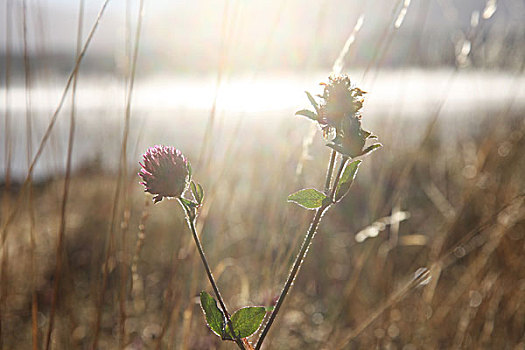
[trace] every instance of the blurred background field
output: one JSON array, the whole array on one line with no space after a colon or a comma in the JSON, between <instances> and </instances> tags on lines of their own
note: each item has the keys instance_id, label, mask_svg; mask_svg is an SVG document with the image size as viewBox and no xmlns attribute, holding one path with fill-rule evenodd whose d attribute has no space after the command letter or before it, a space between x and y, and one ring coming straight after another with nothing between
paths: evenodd
<instances>
[{"instance_id":1,"label":"blurred background field","mask_svg":"<svg viewBox=\"0 0 525 350\"><path fill-rule=\"evenodd\" d=\"M364 160L350 194L326 214L296 283L268 337L265 349L525 349L525 117L525 4L521 1L297 1L110 1L78 70L76 89L70 88L54 124L53 117L75 62L79 27L84 43L103 1L5 0L0 6L0 132L0 192L1 200L0 349L231 349L234 343L222 343L206 326L197 300L200 290L212 292L176 200L153 205L136 175L141 154L153 144L170 144L182 150L192 163L195 179L203 185L207 195L197 223L205 249L230 311L249 304L269 306L278 294L313 214L286 202L287 195L305 187L322 188L330 151L316 126L293 112L310 106L304 92L320 93L338 58L354 83L367 92L363 110L363 127L376 133L384 147ZM414 281L416 272L429 271L430 279ZM68 145L72 146L70 176L67 171ZM71 142L71 120L76 122Z\"/></svg>"}]
</instances>

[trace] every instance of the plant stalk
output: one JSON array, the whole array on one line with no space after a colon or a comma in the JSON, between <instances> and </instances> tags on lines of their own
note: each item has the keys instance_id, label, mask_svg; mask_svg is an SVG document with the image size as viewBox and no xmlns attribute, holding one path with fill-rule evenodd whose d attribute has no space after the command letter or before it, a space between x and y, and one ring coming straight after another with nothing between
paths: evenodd
<instances>
[{"instance_id":1,"label":"plant stalk","mask_svg":"<svg viewBox=\"0 0 525 350\"><path fill-rule=\"evenodd\" d=\"M195 220L189 211L179 198L179 201L186 213L186 219L196 245L210 283L218 300L222 310L226 318L228 326L231 332L234 336L236 343L240 349L246 350L243 343L239 338L235 336L233 325L231 321L229 312L228 312L225 304L219 291L218 286L212 274L211 269L209 265L206 257L203 250L202 245L198 236L195 226Z\"/></svg>"},{"instance_id":2,"label":"plant stalk","mask_svg":"<svg viewBox=\"0 0 525 350\"><path fill-rule=\"evenodd\" d=\"M335 150L332 150L329 164L326 177L325 186L324 190L325 194L328 194L330 189L330 182L331 184L333 170L336 157L336 153L337 154Z\"/></svg>"},{"instance_id":3,"label":"plant stalk","mask_svg":"<svg viewBox=\"0 0 525 350\"><path fill-rule=\"evenodd\" d=\"M259 350L275 319L289 291L293 285L311 244L321 220L324 214L333 203L335 193L341 174L348 159L345 155L341 160L339 168L332 188L329 194L330 202L321 206L317 209L295 261L279 297L275 307L261 333L261 335L256 345L255 350ZM332 151L331 157L326 180L329 186L332 175L336 151Z\"/></svg>"}]
</instances>

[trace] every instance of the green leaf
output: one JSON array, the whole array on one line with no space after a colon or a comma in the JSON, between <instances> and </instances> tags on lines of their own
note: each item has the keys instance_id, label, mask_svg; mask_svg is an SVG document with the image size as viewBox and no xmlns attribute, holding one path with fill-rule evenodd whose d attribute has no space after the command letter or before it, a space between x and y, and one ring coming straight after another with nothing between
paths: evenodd
<instances>
[{"instance_id":1,"label":"green leaf","mask_svg":"<svg viewBox=\"0 0 525 350\"><path fill-rule=\"evenodd\" d=\"M203 204L202 203L202 201L204 196L204 192L201 185L199 184L195 184L192 180L190 184L190 185L192 193L197 205Z\"/></svg>"},{"instance_id":2,"label":"green leaf","mask_svg":"<svg viewBox=\"0 0 525 350\"><path fill-rule=\"evenodd\" d=\"M189 179L191 180L192 174L192 169L191 164L188 160L187 164L187 168L188 174Z\"/></svg>"},{"instance_id":3,"label":"green leaf","mask_svg":"<svg viewBox=\"0 0 525 350\"><path fill-rule=\"evenodd\" d=\"M276 306L271 305L273 306L269 306L265 307L266 312L270 312L274 311L275 307Z\"/></svg>"},{"instance_id":4,"label":"green leaf","mask_svg":"<svg viewBox=\"0 0 525 350\"><path fill-rule=\"evenodd\" d=\"M199 196L199 204L202 204L202 202L204 198L204 191L201 185L199 184L197 184L197 192Z\"/></svg>"},{"instance_id":5,"label":"green leaf","mask_svg":"<svg viewBox=\"0 0 525 350\"><path fill-rule=\"evenodd\" d=\"M318 119L318 118L317 114L312 111L304 109L304 110L297 111L295 114L297 115L301 115L306 117L314 121L317 121Z\"/></svg>"},{"instance_id":6,"label":"green leaf","mask_svg":"<svg viewBox=\"0 0 525 350\"><path fill-rule=\"evenodd\" d=\"M180 197L180 199L184 206L191 209L192 208L194 208L198 206L198 204L192 201L182 197Z\"/></svg>"},{"instance_id":7,"label":"green leaf","mask_svg":"<svg viewBox=\"0 0 525 350\"><path fill-rule=\"evenodd\" d=\"M318 116L319 112L319 108L318 104L312 96L308 91L305 91L306 94L310 102L314 108Z\"/></svg>"},{"instance_id":8,"label":"green leaf","mask_svg":"<svg viewBox=\"0 0 525 350\"><path fill-rule=\"evenodd\" d=\"M320 207L323 205L323 201L328 197L325 194L315 189L303 189L288 196L288 201L293 202L307 209L315 209Z\"/></svg>"},{"instance_id":9,"label":"green leaf","mask_svg":"<svg viewBox=\"0 0 525 350\"><path fill-rule=\"evenodd\" d=\"M359 166L362 161L360 160L355 160L355 161L348 163L345 168L339 180L336 190L336 194L335 198L336 202L343 198L348 192L355 178L358 171Z\"/></svg>"},{"instance_id":10,"label":"green leaf","mask_svg":"<svg viewBox=\"0 0 525 350\"><path fill-rule=\"evenodd\" d=\"M361 155L363 155L361 156L367 155L378 149L382 147L382 144L380 143L376 143L366 148Z\"/></svg>"},{"instance_id":11,"label":"green leaf","mask_svg":"<svg viewBox=\"0 0 525 350\"><path fill-rule=\"evenodd\" d=\"M265 307L256 307L252 306L250 307L245 307L238 310L232 315L230 319L232 323L233 327L235 333L238 338L244 338L248 337L258 330L263 320L266 313ZM231 337L231 333L228 328L227 332Z\"/></svg>"},{"instance_id":12,"label":"green leaf","mask_svg":"<svg viewBox=\"0 0 525 350\"><path fill-rule=\"evenodd\" d=\"M222 338L224 334L225 317L223 313L217 306L216 300L210 295L207 292L203 291L200 294L201 306L206 319L206 321L209 327L214 333Z\"/></svg>"},{"instance_id":13,"label":"green leaf","mask_svg":"<svg viewBox=\"0 0 525 350\"><path fill-rule=\"evenodd\" d=\"M190 187L195 200L196 200L197 203L199 203L199 199L197 191L197 187L193 180L190 183Z\"/></svg>"}]
</instances>

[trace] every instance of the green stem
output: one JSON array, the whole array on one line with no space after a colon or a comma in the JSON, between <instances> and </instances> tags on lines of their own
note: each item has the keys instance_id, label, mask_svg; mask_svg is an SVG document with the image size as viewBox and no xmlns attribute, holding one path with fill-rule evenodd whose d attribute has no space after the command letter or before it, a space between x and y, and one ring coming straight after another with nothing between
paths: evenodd
<instances>
[{"instance_id":1,"label":"green stem","mask_svg":"<svg viewBox=\"0 0 525 350\"><path fill-rule=\"evenodd\" d=\"M340 165L334 183L329 195L331 202L324 204L317 209L298 254L276 304L275 307L261 333L261 335L256 345L255 350L259 350L275 319L285 299L295 280L305 258L318 227L323 216L329 207L333 204L333 200L335 193L341 174L348 159L348 157L342 157ZM327 176L327 182L329 183L332 175L333 167L333 161L335 157L333 152L331 157L329 169Z\"/></svg>"},{"instance_id":2,"label":"green stem","mask_svg":"<svg viewBox=\"0 0 525 350\"><path fill-rule=\"evenodd\" d=\"M329 164L326 177L326 178L324 191L327 195L330 189L330 182L331 184L333 170L336 157L336 153L337 154L335 150L332 150Z\"/></svg>"},{"instance_id":3,"label":"green stem","mask_svg":"<svg viewBox=\"0 0 525 350\"><path fill-rule=\"evenodd\" d=\"M344 156L343 156L341 160L337 175L336 176L333 187L330 193L331 202L334 203L335 203L335 198L337 190L337 187L342 173L349 158L350 157Z\"/></svg>"},{"instance_id":4,"label":"green stem","mask_svg":"<svg viewBox=\"0 0 525 350\"><path fill-rule=\"evenodd\" d=\"M202 245L198 236L195 226L195 220L194 216L179 198L179 201L186 213L186 217L188 225L192 233L193 238L197 247L198 251L205 269L210 283L218 300L222 310L226 318L228 326L232 334L235 338L235 341L239 348L245 350L244 344L242 342L235 334L232 322L231 323L230 315L219 291L218 286L212 274L211 269L209 265L206 257L203 250Z\"/></svg>"}]
</instances>

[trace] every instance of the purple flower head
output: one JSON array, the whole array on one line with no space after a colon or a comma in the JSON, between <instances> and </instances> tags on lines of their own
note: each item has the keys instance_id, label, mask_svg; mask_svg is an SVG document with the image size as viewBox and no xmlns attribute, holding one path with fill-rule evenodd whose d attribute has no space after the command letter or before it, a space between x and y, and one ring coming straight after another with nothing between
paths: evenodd
<instances>
[{"instance_id":1,"label":"purple flower head","mask_svg":"<svg viewBox=\"0 0 525 350\"><path fill-rule=\"evenodd\" d=\"M154 203L161 201L165 197L180 197L186 188L189 175L188 168L188 161L180 151L171 146L157 145L148 149L143 156L143 163L138 163L142 166L138 175L144 180L140 183L145 186L145 191L155 195L153 199Z\"/></svg>"}]
</instances>

